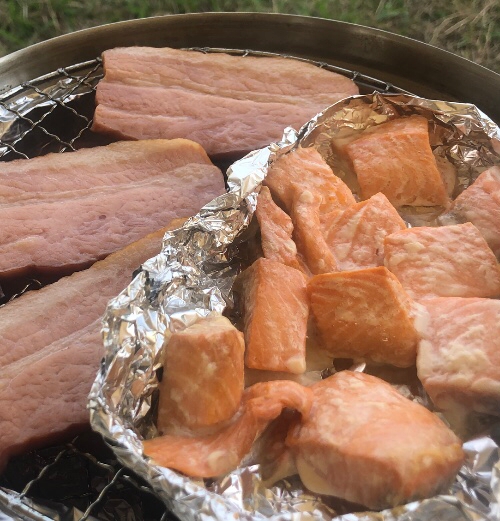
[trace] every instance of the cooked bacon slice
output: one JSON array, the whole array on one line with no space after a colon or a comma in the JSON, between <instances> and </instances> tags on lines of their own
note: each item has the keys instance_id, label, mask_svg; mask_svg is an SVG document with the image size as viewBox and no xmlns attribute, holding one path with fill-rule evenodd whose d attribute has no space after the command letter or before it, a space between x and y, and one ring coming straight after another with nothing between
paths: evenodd
<instances>
[{"instance_id":1,"label":"cooked bacon slice","mask_svg":"<svg viewBox=\"0 0 500 521\"><path fill-rule=\"evenodd\" d=\"M395 209L383 194L379 193L365 201L352 205L341 213L331 216L329 224L324 218L323 228L326 242L335 257L339 270L352 270L384 265L384 239L387 235L406 228L405 224Z\"/></svg>"},{"instance_id":2,"label":"cooked bacon slice","mask_svg":"<svg viewBox=\"0 0 500 521\"><path fill-rule=\"evenodd\" d=\"M315 493L331 495L377 510L391 507L445 492L461 465L464 458L460 440L453 433L438 417L422 406L405 398L387 383L375 377L360 373L343 371L311 386L314 397L310 415L291 430L286 441L294 455L297 468L302 481L307 488Z\"/></svg>"},{"instance_id":3,"label":"cooked bacon slice","mask_svg":"<svg viewBox=\"0 0 500 521\"><path fill-rule=\"evenodd\" d=\"M494 254L476 227L470 223L436 227L418 227L393 233L385 237L385 264L397 277L410 296L416 299L422 299L442 296L459 297L494 297L500 295L500 270Z\"/></svg>"},{"instance_id":4,"label":"cooked bacon slice","mask_svg":"<svg viewBox=\"0 0 500 521\"><path fill-rule=\"evenodd\" d=\"M307 325L309 310L306 288L306 279L302 272L272 260L261 258L240 275L237 285L241 288L246 350L245 362L247 367L272 371L282 371L297 374L303 373L306 367L305 352Z\"/></svg>"},{"instance_id":5,"label":"cooked bacon slice","mask_svg":"<svg viewBox=\"0 0 500 521\"><path fill-rule=\"evenodd\" d=\"M345 208L356 202L349 187L335 174L316 149L310 148L298 148L287 154L280 156L270 167L264 182L270 189L274 197L290 215L294 198L297 191L301 192L308 191L321 197L319 211L321 215L336 210Z\"/></svg>"},{"instance_id":6,"label":"cooked bacon slice","mask_svg":"<svg viewBox=\"0 0 500 521\"><path fill-rule=\"evenodd\" d=\"M178 428L193 430L215 426L231 419L239 408L244 386L244 343L243 334L236 329L227 318L220 316L203 319L182 331L173 333L165 349L163 377L159 387L160 392L157 427L160 433L174 432Z\"/></svg>"},{"instance_id":7,"label":"cooked bacon slice","mask_svg":"<svg viewBox=\"0 0 500 521\"><path fill-rule=\"evenodd\" d=\"M250 451L254 442L272 420L278 417L285 407L297 410L306 419L312 404L312 393L310 389L289 381L275 381L256 384L245 390L241 406L232 423L216 433L206 436L194 437L167 435L143 441L144 453L158 465L180 471L192 477L213 477L223 475L235 469Z\"/></svg>"},{"instance_id":8,"label":"cooked bacon slice","mask_svg":"<svg viewBox=\"0 0 500 521\"><path fill-rule=\"evenodd\" d=\"M312 313L324 347L335 357L371 360L375 362L391 364L400 367L408 367L415 364L418 335L413 324L412 302L394 275L384 267L378 267L318 275L309 280L308 287Z\"/></svg>"},{"instance_id":9,"label":"cooked bacon slice","mask_svg":"<svg viewBox=\"0 0 500 521\"><path fill-rule=\"evenodd\" d=\"M379 192L383 193L395 207L404 205L423 206L447 205L449 201L445 184L438 168L430 146L427 119L421 116L411 116L395 119L371 128L362 133L349 144L344 149L353 166L361 189L363 199L367 199Z\"/></svg>"},{"instance_id":10,"label":"cooked bacon slice","mask_svg":"<svg viewBox=\"0 0 500 521\"><path fill-rule=\"evenodd\" d=\"M288 126L299 128L320 111L344 97L359 93L356 85L348 78L297 60L281 58L238 57L220 53L205 53L166 48L128 47L107 50L103 54L105 77L98 83L96 99L97 103L93 130L131 139L170 138L181 137L191 139L201 144L210 155L255 150L281 138L284 128Z\"/></svg>"}]
</instances>

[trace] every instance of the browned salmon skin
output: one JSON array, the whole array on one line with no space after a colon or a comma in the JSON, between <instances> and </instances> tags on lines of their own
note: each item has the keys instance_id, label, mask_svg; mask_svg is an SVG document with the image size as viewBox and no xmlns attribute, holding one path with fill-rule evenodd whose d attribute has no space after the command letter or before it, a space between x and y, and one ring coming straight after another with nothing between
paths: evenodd
<instances>
[{"instance_id":1,"label":"browned salmon skin","mask_svg":"<svg viewBox=\"0 0 500 521\"><path fill-rule=\"evenodd\" d=\"M472 223L477 227L497 257L500 258L500 167L496 166L488 169L479 176L474 183L465 190L456 198L451 207L450 212L464 220Z\"/></svg>"},{"instance_id":2,"label":"browned salmon skin","mask_svg":"<svg viewBox=\"0 0 500 521\"><path fill-rule=\"evenodd\" d=\"M418 376L435 405L442 410L453 412L457 408L477 411L500 416L500 325L500 301L492 299L443 297L422 301L423 309L416 324L422 338L419 344L417 362Z\"/></svg>"},{"instance_id":3,"label":"browned salmon skin","mask_svg":"<svg viewBox=\"0 0 500 521\"><path fill-rule=\"evenodd\" d=\"M263 185L257 199L257 207L255 213L260 227L261 235L261 243L264 256L266 258L277 261L297 269L302 269L297 257L297 248L295 243L292 238L293 228L293 224L291 218L280 208L274 202L268 187Z\"/></svg>"},{"instance_id":4,"label":"browned salmon skin","mask_svg":"<svg viewBox=\"0 0 500 521\"><path fill-rule=\"evenodd\" d=\"M233 470L238 466L245 455L249 453L255 440L272 420L278 417L285 407L297 410L306 418L312 406L312 390L290 381L276 381L256 384L245 390L240 409L231 424L210 435L197 437L167 435L143 441L144 453L158 465L180 471L192 477L213 477L223 475Z\"/></svg>"},{"instance_id":5,"label":"browned salmon skin","mask_svg":"<svg viewBox=\"0 0 500 521\"><path fill-rule=\"evenodd\" d=\"M476 227L470 223L437 227L418 227L397 232L387 236L385 240L385 264L389 270L395 274L409 295L416 299L444 296L457 297L494 297L500 295L500 271L495 256Z\"/></svg>"},{"instance_id":6,"label":"browned salmon skin","mask_svg":"<svg viewBox=\"0 0 500 521\"><path fill-rule=\"evenodd\" d=\"M172 432L178 428L196 429L213 426L228 420L234 415L239 407L244 385L244 343L243 334L236 329L227 318L219 316L201 320L183 331L174 333L165 349L163 378L159 386L160 393L157 425L160 433Z\"/></svg>"},{"instance_id":7,"label":"browned salmon skin","mask_svg":"<svg viewBox=\"0 0 500 521\"><path fill-rule=\"evenodd\" d=\"M415 363L418 338L412 319L411 301L395 276L384 267L377 267L358 270L324 274L312 277L308 283L312 314L324 347L335 357L370 360L375 362L392 364L399 367L409 367Z\"/></svg>"},{"instance_id":8,"label":"browned salmon skin","mask_svg":"<svg viewBox=\"0 0 500 521\"><path fill-rule=\"evenodd\" d=\"M387 383L375 377L362 373L342 371L311 386L314 396L314 401L308 419L301 421L288 435L287 444L293 451L298 472L304 485L313 492L335 496L377 510L433 496L446 490L462 464L464 456L460 441L448 427L434 414L422 406L405 398Z\"/></svg>"},{"instance_id":9,"label":"browned salmon skin","mask_svg":"<svg viewBox=\"0 0 500 521\"><path fill-rule=\"evenodd\" d=\"M367 199L379 192L383 193L395 207L406 205L419 206L446 206L449 201L445 185L438 168L430 146L427 119L421 116L411 116L406 118L395 119L371 128L364 132L356 139L344 148L357 176L363 199Z\"/></svg>"},{"instance_id":10,"label":"browned salmon skin","mask_svg":"<svg viewBox=\"0 0 500 521\"><path fill-rule=\"evenodd\" d=\"M250 368L299 374L305 372L305 345L309 310L305 276L299 271L272 260L261 258L241 274L237 283L242 289L242 301L246 350L245 363Z\"/></svg>"},{"instance_id":11,"label":"browned salmon skin","mask_svg":"<svg viewBox=\"0 0 500 521\"><path fill-rule=\"evenodd\" d=\"M340 208L344 208L355 203L355 199L347 185L335 174L316 149L312 148L297 148L291 152L280 156L271 166L263 183L268 186L276 200L290 213L296 186L302 191L306 190L318 194L321 198L320 210L321 214Z\"/></svg>"},{"instance_id":12,"label":"browned salmon skin","mask_svg":"<svg viewBox=\"0 0 500 521\"><path fill-rule=\"evenodd\" d=\"M389 234L406 228L405 223L388 200L381 192L367 200L353 205L333 217L327 225L325 221L323 226L326 242L335 256L339 270L353 270L361 268L374 267L383 265L384 257L384 238Z\"/></svg>"}]
</instances>

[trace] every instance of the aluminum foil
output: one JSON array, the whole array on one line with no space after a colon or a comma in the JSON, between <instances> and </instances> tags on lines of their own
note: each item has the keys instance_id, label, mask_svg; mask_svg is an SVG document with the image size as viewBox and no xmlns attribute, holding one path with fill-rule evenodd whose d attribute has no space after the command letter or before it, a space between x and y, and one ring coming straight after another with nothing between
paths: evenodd
<instances>
[{"instance_id":1,"label":"aluminum foil","mask_svg":"<svg viewBox=\"0 0 500 521\"><path fill-rule=\"evenodd\" d=\"M331 140L393 118L414 114L424 115L431 122L432 148L437 157L444 158L456 167L456 179L450 189L455 195L471 183L486 167L500 163L500 129L488 118L472 105L428 100L406 95L376 95L355 96L337 103L315 117L299 131L286 129L282 141L254 152L232 165L228 173L229 192L213 201L178 229L166 234L161 253L144 264L128 288L110 302L103 321L103 330L106 353L89 398L92 427L106 437L120 461L146 480L177 516L186 520L266 519L281 520L315 519L398 521L499 519L500 480L499 445L500 426L496 425L485 434L464 444L467 459L448 494L381 512L352 512L338 500L314 495L305 490L297 477L281 481L271 488L265 488L261 482L259 465L244 466L217 480L191 479L173 471L156 466L143 456L141 439L155 435L154 408L157 384L156 370L161 366L162 353L172 332L180 330L211 313L221 313L232 305L231 286L241 264L259 189L268 167L277 157L299 145L317 147L328 160L334 161L330 146ZM404 216L410 225L420 224L421 215L410 209ZM425 211L424 221L438 225L435 215Z\"/></svg>"}]
</instances>

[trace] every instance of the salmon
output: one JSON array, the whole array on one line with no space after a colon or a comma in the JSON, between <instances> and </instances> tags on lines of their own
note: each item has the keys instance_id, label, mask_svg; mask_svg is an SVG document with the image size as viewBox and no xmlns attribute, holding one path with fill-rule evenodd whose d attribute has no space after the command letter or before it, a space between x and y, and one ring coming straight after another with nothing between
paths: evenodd
<instances>
[{"instance_id":1,"label":"salmon","mask_svg":"<svg viewBox=\"0 0 500 521\"><path fill-rule=\"evenodd\" d=\"M417 369L419 378L437 408L451 413L460 412L464 417L464 411L475 411L500 416L500 374L498 370L500 363L500 300L477 298L443 297L423 301L416 323L422 338L418 346Z\"/></svg>"},{"instance_id":2,"label":"salmon","mask_svg":"<svg viewBox=\"0 0 500 521\"><path fill-rule=\"evenodd\" d=\"M320 214L324 214L336 209L345 208L356 202L349 187L335 174L316 149L310 148L298 148L287 154L280 156L270 167L264 182L270 189L276 201L290 214L292 207L293 198L298 186L299 191L309 191L321 197Z\"/></svg>"},{"instance_id":3,"label":"salmon","mask_svg":"<svg viewBox=\"0 0 500 521\"><path fill-rule=\"evenodd\" d=\"M395 119L370 128L343 148L355 172L361 189L362 198L367 199L381 191L396 208L404 205L419 206L446 206L449 202L446 186L439 170L430 145L427 119L421 116L412 116Z\"/></svg>"},{"instance_id":4,"label":"salmon","mask_svg":"<svg viewBox=\"0 0 500 521\"><path fill-rule=\"evenodd\" d=\"M284 127L293 126L298 129L324 108L345 97L359 92L357 86L351 79L302 61L276 57L233 56L223 53L206 53L168 48L134 47L107 49L103 54L104 77L97 86L96 99L97 105L92 130L128 139L139 139L184 137L200 143L210 155L233 154L239 152L246 152L266 146L271 142L281 139Z\"/></svg>"},{"instance_id":5,"label":"salmon","mask_svg":"<svg viewBox=\"0 0 500 521\"><path fill-rule=\"evenodd\" d=\"M342 371L312 386L314 401L308 418L303 420L289 432L286 442L293 453L300 478L306 487L313 492L335 496L374 510L380 510L446 492L464 459L461 442L455 435L438 417L422 406L405 398L387 383L375 377L358 372Z\"/></svg>"},{"instance_id":6,"label":"salmon","mask_svg":"<svg viewBox=\"0 0 500 521\"><path fill-rule=\"evenodd\" d=\"M496 166L486 170L477 178L475 182L460 194L451 205L450 212L453 215L458 216L461 220L470 222L475 225L482 234L490 247L498 258L500 258L500 167Z\"/></svg>"},{"instance_id":7,"label":"salmon","mask_svg":"<svg viewBox=\"0 0 500 521\"><path fill-rule=\"evenodd\" d=\"M297 410L306 419L312 406L312 390L290 381L276 381L274 382L258 383L245 390L240 409L231 423L215 433L205 436L183 436L167 435L143 441L144 454L151 458L155 464L182 472L188 476L203 478L223 475L235 469L250 451L254 442L272 420L278 417L285 407Z\"/></svg>"},{"instance_id":8,"label":"salmon","mask_svg":"<svg viewBox=\"0 0 500 521\"><path fill-rule=\"evenodd\" d=\"M309 270L312 274L316 274L333 272L338 270L337 262L334 255L327 244L323 235L320 217L320 212L321 196L316 192L312 192L308 190L300 190L300 186L296 185L296 189L292 202L291 215L294 228L294 237L299 253L304 260Z\"/></svg>"},{"instance_id":9,"label":"salmon","mask_svg":"<svg viewBox=\"0 0 500 521\"><path fill-rule=\"evenodd\" d=\"M412 298L421 299L444 296L455 297L491 297L500 296L500 270L494 254L476 227L470 223L437 227L418 227L393 233L385 238L385 264L389 270L395 274L405 289Z\"/></svg>"},{"instance_id":10,"label":"salmon","mask_svg":"<svg viewBox=\"0 0 500 521\"><path fill-rule=\"evenodd\" d=\"M303 373L306 367L305 350L309 306L307 297L305 276L299 271L272 260L260 258L239 276L237 286L241 288L246 350L245 361L247 367L272 371L282 371L297 374Z\"/></svg>"},{"instance_id":11,"label":"salmon","mask_svg":"<svg viewBox=\"0 0 500 521\"><path fill-rule=\"evenodd\" d=\"M413 324L412 302L395 276L384 267L377 267L351 271L316 275L309 280L308 289L311 305L311 312L324 348L334 357L360 359L389 364L399 367L408 367L415 364L418 335Z\"/></svg>"},{"instance_id":12,"label":"salmon","mask_svg":"<svg viewBox=\"0 0 500 521\"><path fill-rule=\"evenodd\" d=\"M239 408L244 386L244 343L243 334L236 329L227 318L220 316L203 319L182 331L173 333L165 349L163 378L159 386L160 391L157 426L160 433L167 433L179 428L194 430L217 425L231 419Z\"/></svg>"},{"instance_id":13,"label":"salmon","mask_svg":"<svg viewBox=\"0 0 500 521\"><path fill-rule=\"evenodd\" d=\"M339 270L352 270L384 265L384 238L391 233L405 229L406 225L395 209L381 192L367 200L350 206L339 215L333 216L328 227L325 222L323 226L326 243L334 254Z\"/></svg>"},{"instance_id":14,"label":"salmon","mask_svg":"<svg viewBox=\"0 0 500 521\"><path fill-rule=\"evenodd\" d=\"M257 207L255 213L260 227L262 250L265 258L277 261L296 269L301 269L301 265L297 258L297 248L292 238L293 226L291 218L274 203L268 187L263 185L257 199Z\"/></svg>"}]
</instances>

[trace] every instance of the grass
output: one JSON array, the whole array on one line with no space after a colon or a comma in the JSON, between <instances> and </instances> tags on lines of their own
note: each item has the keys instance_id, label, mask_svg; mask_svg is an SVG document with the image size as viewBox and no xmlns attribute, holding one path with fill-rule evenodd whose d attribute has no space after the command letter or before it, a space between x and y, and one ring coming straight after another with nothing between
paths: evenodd
<instances>
[{"instance_id":1,"label":"grass","mask_svg":"<svg viewBox=\"0 0 500 521\"><path fill-rule=\"evenodd\" d=\"M79 29L121 20L168 14L214 11L251 11L284 13L306 15L340 20L375 27L414 38L451 51L500 73L500 0L398 0L239 0L235 1L179 0L0 0L0 56L43 40Z\"/></svg>"}]
</instances>

